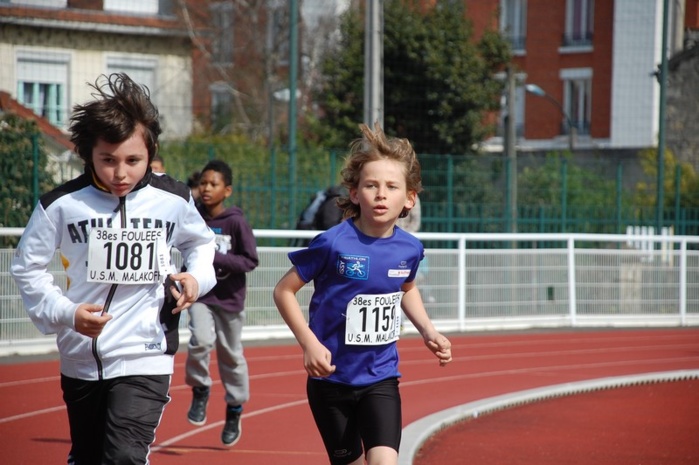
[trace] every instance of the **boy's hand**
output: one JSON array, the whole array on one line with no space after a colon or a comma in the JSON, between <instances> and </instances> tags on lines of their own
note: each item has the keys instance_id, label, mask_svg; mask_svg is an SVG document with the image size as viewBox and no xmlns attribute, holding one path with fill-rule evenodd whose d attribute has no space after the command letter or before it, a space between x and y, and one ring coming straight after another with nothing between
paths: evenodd
<instances>
[{"instance_id":1,"label":"boy's hand","mask_svg":"<svg viewBox=\"0 0 699 465\"><path fill-rule=\"evenodd\" d=\"M336 366L331 364L332 355L326 347L319 343L304 350L304 366L308 374L312 377L327 377L335 371Z\"/></svg>"},{"instance_id":2,"label":"boy's hand","mask_svg":"<svg viewBox=\"0 0 699 465\"><path fill-rule=\"evenodd\" d=\"M184 273L173 274L168 277L171 282L169 289L176 301L176 306L172 311L173 314L178 313L190 307L195 302L199 295L199 288L198 281L189 273L184 272Z\"/></svg>"},{"instance_id":3,"label":"boy's hand","mask_svg":"<svg viewBox=\"0 0 699 465\"><path fill-rule=\"evenodd\" d=\"M106 323L113 318L108 314L102 314L103 309L102 305L83 303L78 306L75 312L74 318L75 330L79 333L92 338L98 337L101 333Z\"/></svg>"},{"instance_id":4,"label":"boy's hand","mask_svg":"<svg viewBox=\"0 0 699 465\"><path fill-rule=\"evenodd\" d=\"M448 363L452 361L451 344L449 340L444 336L438 333L437 336L430 340L426 340L425 343L430 350L438 357L440 366L444 366Z\"/></svg>"}]
</instances>

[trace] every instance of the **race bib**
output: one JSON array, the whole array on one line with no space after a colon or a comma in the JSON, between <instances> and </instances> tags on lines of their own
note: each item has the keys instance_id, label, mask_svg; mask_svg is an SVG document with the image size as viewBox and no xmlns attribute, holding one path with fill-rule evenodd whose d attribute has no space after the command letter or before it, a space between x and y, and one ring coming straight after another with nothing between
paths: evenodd
<instances>
[{"instance_id":1,"label":"race bib","mask_svg":"<svg viewBox=\"0 0 699 465\"><path fill-rule=\"evenodd\" d=\"M401 300L404 292L385 294L361 294L356 296L347 304L345 339L346 345L381 345L390 343L399 340L401 320Z\"/></svg>"},{"instance_id":2,"label":"race bib","mask_svg":"<svg viewBox=\"0 0 699 465\"><path fill-rule=\"evenodd\" d=\"M126 284L143 284L163 282L171 267L166 240L166 232L165 228L153 229L94 228L90 231L89 240L87 282Z\"/></svg>"}]
</instances>

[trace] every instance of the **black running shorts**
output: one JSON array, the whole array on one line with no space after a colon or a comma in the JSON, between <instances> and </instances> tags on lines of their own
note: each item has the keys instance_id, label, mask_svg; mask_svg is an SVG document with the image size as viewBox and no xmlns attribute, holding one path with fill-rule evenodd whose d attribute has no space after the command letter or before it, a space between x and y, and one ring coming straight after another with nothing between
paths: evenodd
<instances>
[{"instance_id":1,"label":"black running shorts","mask_svg":"<svg viewBox=\"0 0 699 465\"><path fill-rule=\"evenodd\" d=\"M399 450L402 428L401 401L397 378L391 378L366 387L355 387L309 378L307 384L308 401L318 429L321 435L332 465L346 465L360 457L364 451L379 446L384 446Z\"/></svg>"}]
</instances>

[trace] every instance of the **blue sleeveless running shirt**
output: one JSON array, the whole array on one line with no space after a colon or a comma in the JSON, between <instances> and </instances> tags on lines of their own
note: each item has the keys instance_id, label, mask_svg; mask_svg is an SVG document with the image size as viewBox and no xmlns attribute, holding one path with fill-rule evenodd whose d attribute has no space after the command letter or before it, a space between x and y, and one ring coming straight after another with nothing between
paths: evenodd
<instances>
[{"instance_id":1,"label":"blue sleeveless running shirt","mask_svg":"<svg viewBox=\"0 0 699 465\"><path fill-rule=\"evenodd\" d=\"M396 342L400 329L400 301L402 283L414 280L420 263L424 255L424 247L416 237L395 226L393 236L385 238L370 237L357 230L352 219L346 220L315 237L306 249L288 253L302 280L307 283L313 281L314 290L309 307L309 327L321 342L332 354L332 364L336 365L336 371L324 380L354 386L365 386L393 377L399 377Z\"/></svg>"}]
</instances>

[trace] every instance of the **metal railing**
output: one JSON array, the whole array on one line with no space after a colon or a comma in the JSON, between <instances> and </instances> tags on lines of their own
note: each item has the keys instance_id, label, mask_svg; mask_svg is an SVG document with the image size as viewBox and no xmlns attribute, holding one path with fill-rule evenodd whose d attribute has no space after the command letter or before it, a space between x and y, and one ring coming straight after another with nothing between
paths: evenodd
<instances>
[{"instance_id":1,"label":"metal railing","mask_svg":"<svg viewBox=\"0 0 699 465\"><path fill-rule=\"evenodd\" d=\"M426 307L436 327L445 333L481 330L566 327L681 326L699 325L699 236L687 236L560 234L508 234L418 233L418 237L426 244L446 244L444 248L428 248L418 279ZM247 324L244 330L244 340L292 337L272 301L272 289L290 265L287 255L295 246L259 246L260 266L248 275ZM55 350L54 337L40 335L26 315L18 290L8 271L14 249L0 249L0 355ZM262 242L290 243L294 239L311 237L318 232L287 230L254 230L256 237ZM66 278L58 254L49 268L58 286L65 286ZM297 294L303 309L307 307L313 288L310 283ZM0 235L21 235L21 228L0 228ZM187 338L186 317L181 320L181 336ZM415 332L413 326L406 322L404 331ZM175 251L172 258L179 264L179 254ZM548 248L536 248L537 243L546 243ZM487 248L469 245L489 243Z\"/></svg>"}]
</instances>

